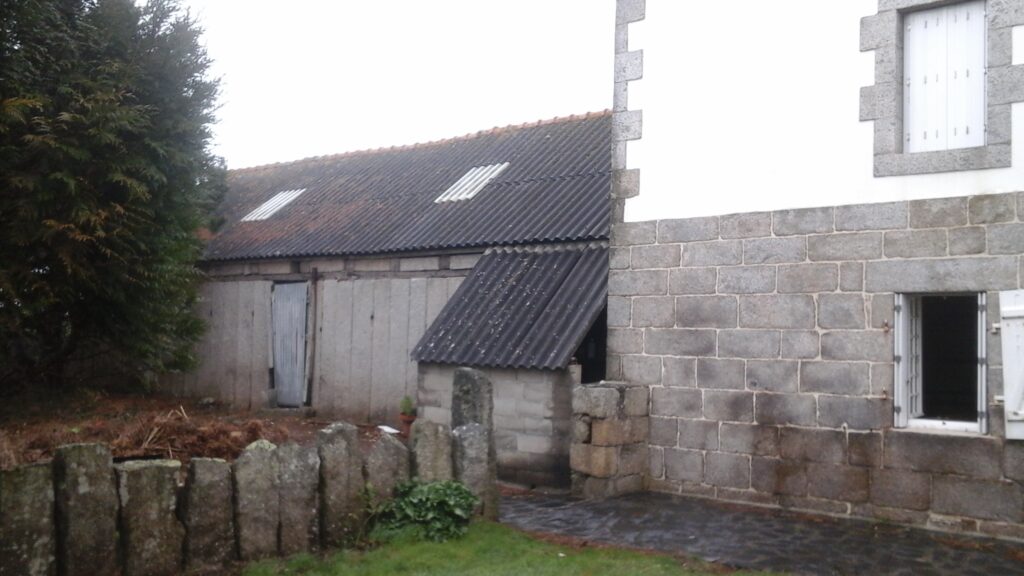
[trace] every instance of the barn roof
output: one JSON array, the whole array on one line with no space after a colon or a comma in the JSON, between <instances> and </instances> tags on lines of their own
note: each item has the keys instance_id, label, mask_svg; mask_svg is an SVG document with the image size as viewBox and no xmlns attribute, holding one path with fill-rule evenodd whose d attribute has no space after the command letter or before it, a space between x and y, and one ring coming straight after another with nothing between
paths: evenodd
<instances>
[{"instance_id":1,"label":"barn roof","mask_svg":"<svg viewBox=\"0 0 1024 576\"><path fill-rule=\"evenodd\" d=\"M501 368L557 369L566 367L591 326L605 306L607 292L608 249L604 242L584 245L493 249L486 252L421 339L411 354L418 362Z\"/></svg>"},{"instance_id":2,"label":"barn roof","mask_svg":"<svg viewBox=\"0 0 1024 576\"><path fill-rule=\"evenodd\" d=\"M206 245L205 261L296 257L358 255L607 239L609 231L611 126L607 111L481 132L464 137L410 146L357 152L229 171L228 191L219 211L226 224ZM487 181L478 189L478 177ZM443 196L456 201L438 201Z\"/></svg>"}]
</instances>

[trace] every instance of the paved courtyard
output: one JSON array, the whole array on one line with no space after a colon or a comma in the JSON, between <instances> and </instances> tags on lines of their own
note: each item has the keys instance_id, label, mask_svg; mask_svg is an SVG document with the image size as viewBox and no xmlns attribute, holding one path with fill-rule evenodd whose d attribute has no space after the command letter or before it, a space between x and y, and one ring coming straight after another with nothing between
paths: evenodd
<instances>
[{"instance_id":1,"label":"paved courtyard","mask_svg":"<svg viewBox=\"0 0 1024 576\"><path fill-rule=\"evenodd\" d=\"M1024 545L979 538L971 538L864 521L810 516L662 494L644 493L600 501L582 501L559 495L520 495L504 497L501 504L501 521L524 530L562 534L603 543L686 554L736 567L781 571L798 574L875 575L1000 575L1024 574Z\"/></svg>"}]
</instances>

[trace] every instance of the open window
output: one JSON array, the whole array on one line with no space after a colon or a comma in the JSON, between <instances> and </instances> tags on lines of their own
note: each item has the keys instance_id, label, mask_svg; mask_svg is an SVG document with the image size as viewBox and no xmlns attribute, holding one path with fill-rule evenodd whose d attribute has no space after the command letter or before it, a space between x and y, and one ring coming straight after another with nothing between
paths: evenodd
<instances>
[{"instance_id":1,"label":"open window","mask_svg":"<svg viewBox=\"0 0 1024 576\"><path fill-rule=\"evenodd\" d=\"M953 431L987 433L986 402L985 294L896 294L896 353L895 423L896 427L941 429Z\"/></svg>"}]
</instances>

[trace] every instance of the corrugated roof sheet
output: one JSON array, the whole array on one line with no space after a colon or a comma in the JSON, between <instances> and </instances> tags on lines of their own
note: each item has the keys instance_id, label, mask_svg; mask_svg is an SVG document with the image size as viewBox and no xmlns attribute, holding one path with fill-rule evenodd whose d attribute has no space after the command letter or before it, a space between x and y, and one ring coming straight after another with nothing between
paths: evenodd
<instances>
[{"instance_id":1,"label":"corrugated roof sheet","mask_svg":"<svg viewBox=\"0 0 1024 576\"><path fill-rule=\"evenodd\" d=\"M556 369L565 367L605 305L607 290L608 248L602 243L584 245L490 250L480 260L411 353L414 359L421 362L500 368Z\"/></svg>"},{"instance_id":2,"label":"corrugated roof sheet","mask_svg":"<svg viewBox=\"0 0 1024 576\"><path fill-rule=\"evenodd\" d=\"M406 147L358 152L233 171L228 175L228 191L219 211L227 224L206 246L205 260L231 260L334 255L351 255L606 239L609 233L610 181L610 114L604 112L514 127L502 128L454 139ZM455 202L434 202L473 167L510 163L471 200ZM240 220L280 191L305 188L305 192L265 220L246 222Z\"/></svg>"}]
</instances>

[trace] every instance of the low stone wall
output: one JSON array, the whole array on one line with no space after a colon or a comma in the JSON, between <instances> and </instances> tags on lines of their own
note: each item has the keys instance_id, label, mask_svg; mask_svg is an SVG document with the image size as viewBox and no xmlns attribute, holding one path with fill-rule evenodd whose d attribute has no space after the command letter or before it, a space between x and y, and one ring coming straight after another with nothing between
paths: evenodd
<instances>
[{"instance_id":1,"label":"low stone wall","mask_svg":"<svg viewBox=\"0 0 1024 576\"><path fill-rule=\"evenodd\" d=\"M351 543L362 529L368 493L374 504L389 498L396 484L414 475L430 479L455 479L474 486L481 499L496 491L490 473L490 434L481 434L485 441L468 447L453 441L447 426L433 426L430 433L416 433L414 442L417 458L411 463L410 450L394 436L383 434L367 448L361 446L357 427L336 422L320 432L315 446L275 445L263 440L252 443L234 463L210 458L193 458L186 472L177 460L145 460L114 463L109 448L98 443L60 446L53 461L0 472L0 575L60 576L106 574L161 576L193 571L217 573L226 563L312 551Z\"/></svg>"},{"instance_id":2,"label":"low stone wall","mask_svg":"<svg viewBox=\"0 0 1024 576\"><path fill-rule=\"evenodd\" d=\"M579 385L573 389L573 435L571 448L572 494L588 498L600 498L640 491L644 488L644 475L647 469L649 430L649 388L642 386L612 382Z\"/></svg>"}]
</instances>

